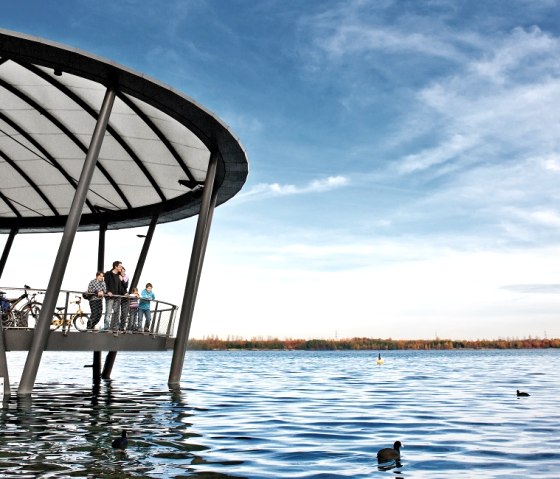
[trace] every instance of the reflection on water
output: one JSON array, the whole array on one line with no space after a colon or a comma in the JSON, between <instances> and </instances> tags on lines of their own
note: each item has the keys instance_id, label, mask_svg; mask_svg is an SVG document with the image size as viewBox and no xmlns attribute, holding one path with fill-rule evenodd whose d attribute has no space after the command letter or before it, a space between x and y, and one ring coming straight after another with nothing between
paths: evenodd
<instances>
[{"instance_id":1,"label":"reflection on water","mask_svg":"<svg viewBox=\"0 0 560 479\"><path fill-rule=\"evenodd\" d=\"M2 435L0 439L0 470L2 474L27 475L33 476L41 472L47 477L143 477L179 477L186 474L193 476L194 469L190 465L205 463L200 453L207 448L195 441L199 434L192 432L190 419L193 413L181 391L144 391L114 388L111 381L105 381L91 388L51 388L45 385L37 387L33 397L14 397L5 403L1 415ZM123 428L128 428L132 446L123 454L115 453L110 446L112 438L119 435Z\"/></svg>"},{"instance_id":2,"label":"reflection on water","mask_svg":"<svg viewBox=\"0 0 560 479\"><path fill-rule=\"evenodd\" d=\"M556 376L560 361L560 351L385 352L385 365L376 365L376 354L363 352L188 352L181 388L169 389L166 384L171 353L119 353L111 380L91 386L90 371L82 367L92 359L85 353L47 353L32 397L10 397L0 410L0 477L213 477L287 478L350 477L478 478L517 477L558 478L560 469L560 386ZM385 469L377 465L376 451L399 439L404 445L400 464ZM130 445L125 454L112 451L111 442L125 427L129 431ZM7 353L12 381L18 378L25 358L23 353ZM529 398L516 398L517 388L531 392Z\"/></svg>"}]
</instances>

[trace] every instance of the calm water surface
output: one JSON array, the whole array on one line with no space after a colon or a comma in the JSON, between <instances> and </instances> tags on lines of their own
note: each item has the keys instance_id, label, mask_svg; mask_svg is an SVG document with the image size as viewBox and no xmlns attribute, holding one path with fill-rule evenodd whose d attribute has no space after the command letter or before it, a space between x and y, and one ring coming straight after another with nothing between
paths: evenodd
<instances>
[{"instance_id":1,"label":"calm water surface","mask_svg":"<svg viewBox=\"0 0 560 479\"><path fill-rule=\"evenodd\" d=\"M27 399L13 395L0 410L0 477L66 477L331 478L340 477L363 478L560 478L560 350L505 351L385 352L385 365L376 365L377 352L268 352L262 351L188 352L180 390L168 390L167 382L171 353L118 353L111 381L103 381L97 389L91 386L91 370L82 367L91 362L91 353L45 353L33 396ZM403 443L401 467L381 471L376 462L376 450L390 446L397 439ZM113 452L109 443L124 428L130 429L130 446L125 454ZM19 381L25 353L7 353L12 383ZM516 388L530 392L529 398L516 398Z\"/></svg>"}]
</instances>

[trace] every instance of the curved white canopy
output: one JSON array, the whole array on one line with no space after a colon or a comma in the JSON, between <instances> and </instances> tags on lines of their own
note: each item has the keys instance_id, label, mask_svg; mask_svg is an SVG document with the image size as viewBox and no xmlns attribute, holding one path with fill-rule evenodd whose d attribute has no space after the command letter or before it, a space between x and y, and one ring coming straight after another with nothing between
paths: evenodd
<instances>
[{"instance_id":1,"label":"curved white canopy","mask_svg":"<svg viewBox=\"0 0 560 479\"><path fill-rule=\"evenodd\" d=\"M79 230L97 229L101 223L110 229L147 225L156 211L160 214L158 222L174 221L195 215L199 212L201 192L211 154L218 155L217 204L221 204L235 195L245 183L248 172L248 161L240 143L219 119L189 98L151 79L116 64L58 44L0 29L0 232L5 233L16 227L19 232L57 231L63 230L106 89L109 85L116 88L117 94L81 219Z\"/></svg>"}]
</instances>

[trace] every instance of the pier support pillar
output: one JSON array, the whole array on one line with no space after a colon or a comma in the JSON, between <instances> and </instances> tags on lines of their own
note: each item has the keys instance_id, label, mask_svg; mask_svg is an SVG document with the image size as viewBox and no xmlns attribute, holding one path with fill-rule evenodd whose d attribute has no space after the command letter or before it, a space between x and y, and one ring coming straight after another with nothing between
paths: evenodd
<instances>
[{"instance_id":1,"label":"pier support pillar","mask_svg":"<svg viewBox=\"0 0 560 479\"><path fill-rule=\"evenodd\" d=\"M98 248L97 271L104 271L105 243L105 237L107 229L107 223L101 223L99 229ZM92 375L92 379L95 384L99 383L101 378L101 351L93 351ZM100 320L103 321L103 316Z\"/></svg>"},{"instance_id":2,"label":"pier support pillar","mask_svg":"<svg viewBox=\"0 0 560 479\"><path fill-rule=\"evenodd\" d=\"M0 377L3 377L3 390L4 398L9 398L11 389L10 388L9 374L8 369L6 352L5 348L4 333L4 328L0 323Z\"/></svg>"},{"instance_id":3,"label":"pier support pillar","mask_svg":"<svg viewBox=\"0 0 560 479\"><path fill-rule=\"evenodd\" d=\"M46 292L44 302L35 328L32 342L27 356L18 390L18 395L30 395L34 385L42 355L47 343L50 332L50 326L74 239L78 228L90 184L92 179L116 94L115 88L109 87L106 91L82 170L70 209L57 255Z\"/></svg>"},{"instance_id":4,"label":"pier support pillar","mask_svg":"<svg viewBox=\"0 0 560 479\"><path fill-rule=\"evenodd\" d=\"M102 374L101 375L102 379L110 379L110 377L112 370L116 357L117 352L115 351L109 351L107 354L104 365Z\"/></svg>"},{"instance_id":5,"label":"pier support pillar","mask_svg":"<svg viewBox=\"0 0 560 479\"><path fill-rule=\"evenodd\" d=\"M218 164L218 152L212 152L208 167L195 234L183 300L179 317L179 322L173 352L168 383L170 386L179 384L189 335L203 262L212 218L217 198L217 191L214 187Z\"/></svg>"},{"instance_id":6,"label":"pier support pillar","mask_svg":"<svg viewBox=\"0 0 560 479\"><path fill-rule=\"evenodd\" d=\"M101 378L101 352L99 351L94 351L93 353L92 374L92 378L94 383L99 383Z\"/></svg>"}]
</instances>

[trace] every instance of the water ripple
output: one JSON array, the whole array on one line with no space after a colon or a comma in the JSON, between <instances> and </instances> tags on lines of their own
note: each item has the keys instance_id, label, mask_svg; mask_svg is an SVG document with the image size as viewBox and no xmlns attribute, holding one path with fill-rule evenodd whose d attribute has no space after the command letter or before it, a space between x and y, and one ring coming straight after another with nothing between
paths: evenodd
<instances>
[{"instance_id":1,"label":"water ripple","mask_svg":"<svg viewBox=\"0 0 560 479\"><path fill-rule=\"evenodd\" d=\"M560 386L555 378L560 364L560 351L516 351L386 352L384 366L375 365L375 354L364 352L266 352L260 351L188 352L181 388L169 390L166 384L170 353L119 353L112 380L93 387L82 366L92 359L82 353L48 353L52 364L65 364L63 376L58 368L42 368L32 398L12 396L0 411L0 477L34 477L51 478L74 477L124 477L161 478L175 477L222 478L360 478L381 477L438 478L525 478L556 479L560 470ZM375 452L399 439L404 443L401 466L378 467ZM115 453L109 443L124 428L129 429L130 445L125 454ZM9 352L10 375L17 378L26 356ZM531 391L529 398L516 398L515 389Z\"/></svg>"}]
</instances>

